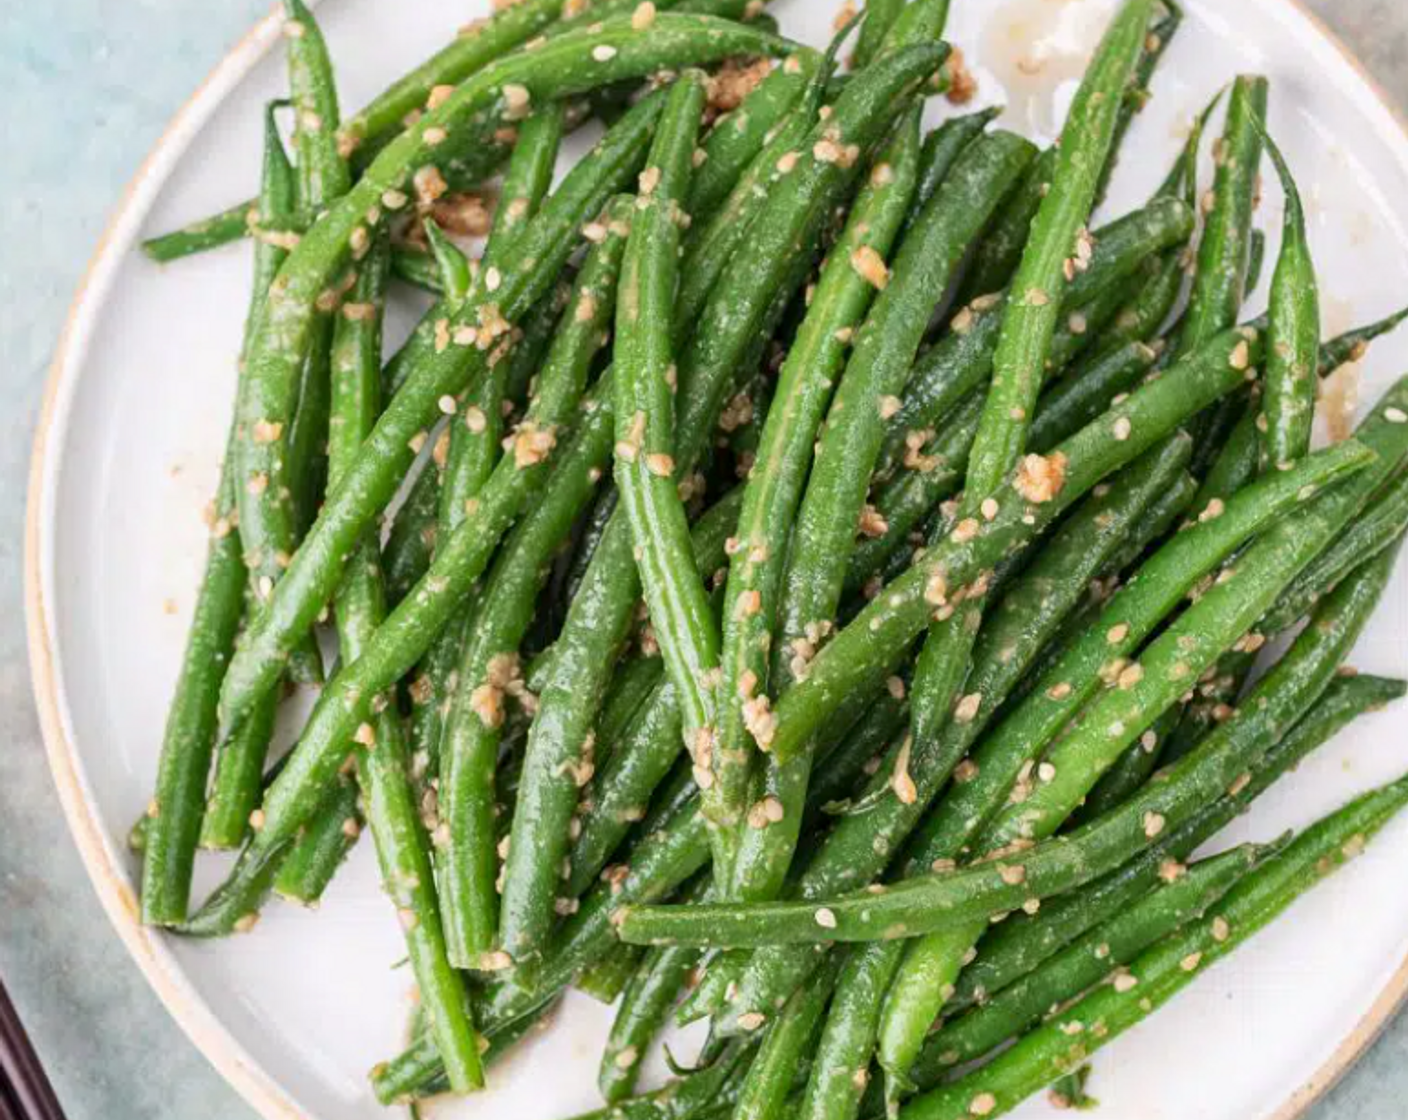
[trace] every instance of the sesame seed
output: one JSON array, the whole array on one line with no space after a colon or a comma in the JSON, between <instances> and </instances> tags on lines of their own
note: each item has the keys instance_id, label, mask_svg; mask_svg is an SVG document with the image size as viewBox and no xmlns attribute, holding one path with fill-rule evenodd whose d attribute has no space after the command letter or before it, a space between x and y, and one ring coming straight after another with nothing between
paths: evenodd
<instances>
[{"instance_id":1,"label":"sesame seed","mask_svg":"<svg viewBox=\"0 0 1408 1120\"><path fill-rule=\"evenodd\" d=\"M989 1092L984 1092L975 1096L969 1103L969 1113L975 1116L986 1116L991 1114L997 1109L997 1101L995 1095Z\"/></svg>"},{"instance_id":2,"label":"sesame seed","mask_svg":"<svg viewBox=\"0 0 1408 1120\"><path fill-rule=\"evenodd\" d=\"M1156 812L1150 811L1143 816L1143 830L1147 838L1154 838L1161 834L1165 827L1166 821L1162 815Z\"/></svg>"},{"instance_id":3,"label":"sesame seed","mask_svg":"<svg viewBox=\"0 0 1408 1120\"><path fill-rule=\"evenodd\" d=\"M1112 430L1113 435L1116 441L1123 442L1128 439L1132 431L1132 423L1129 417L1123 416L1115 421Z\"/></svg>"},{"instance_id":4,"label":"sesame seed","mask_svg":"<svg viewBox=\"0 0 1408 1120\"><path fill-rule=\"evenodd\" d=\"M602 44L594 48L592 52L592 56L595 61L602 62L607 62L614 58L618 53L616 48L606 44Z\"/></svg>"},{"instance_id":5,"label":"sesame seed","mask_svg":"<svg viewBox=\"0 0 1408 1120\"><path fill-rule=\"evenodd\" d=\"M1226 919L1222 916L1218 916L1213 919L1211 926L1211 930L1214 940L1220 943L1225 943L1229 938L1231 933L1230 926Z\"/></svg>"},{"instance_id":6,"label":"sesame seed","mask_svg":"<svg viewBox=\"0 0 1408 1120\"><path fill-rule=\"evenodd\" d=\"M645 1L637 6L632 15L631 24L633 30L642 31L646 30L654 23L656 16L656 5L649 0Z\"/></svg>"},{"instance_id":7,"label":"sesame seed","mask_svg":"<svg viewBox=\"0 0 1408 1120\"><path fill-rule=\"evenodd\" d=\"M1397 424L1408 422L1408 414L1396 407L1390 407L1385 409L1384 416L1388 421Z\"/></svg>"},{"instance_id":8,"label":"sesame seed","mask_svg":"<svg viewBox=\"0 0 1408 1120\"><path fill-rule=\"evenodd\" d=\"M1180 963L1180 967L1184 972L1195 972L1202 962L1202 953L1196 952L1184 958Z\"/></svg>"}]
</instances>

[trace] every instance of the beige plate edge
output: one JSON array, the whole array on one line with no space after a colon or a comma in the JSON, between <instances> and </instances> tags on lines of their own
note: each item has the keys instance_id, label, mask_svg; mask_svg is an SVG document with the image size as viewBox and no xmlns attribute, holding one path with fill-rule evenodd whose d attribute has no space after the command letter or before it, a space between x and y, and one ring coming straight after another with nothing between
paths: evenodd
<instances>
[{"instance_id":1,"label":"beige plate edge","mask_svg":"<svg viewBox=\"0 0 1408 1120\"><path fill-rule=\"evenodd\" d=\"M59 708L56 674L40 579L40 517L45 462L59 387L77 344L77 328L97 276L117 247L119 230L129 224L132 208L154 190L217 105L277 39L282 18L277 5L220 60L167 126L126 188L86 268L72 302L47 377L30 461L24 547L24 600L33 692L49 762L68 824L90 878L111 923L159 998L197 1048L265 1120L298 1120L304 1115L269 1076L253 1061L192 990L158 935L140 924L137 902L124 870L116 865L84 788L78 754L65 731ZM1341 1079L1374 1044L1408 997L1408 959L1404 960L1368 1011L1325 1063L1273 1114L1271 1120L1298 1120ZM1287 0L1338 50L1408 137L1408 119L1343 41L1300 0Z\"/></svg>"}]
</instances>

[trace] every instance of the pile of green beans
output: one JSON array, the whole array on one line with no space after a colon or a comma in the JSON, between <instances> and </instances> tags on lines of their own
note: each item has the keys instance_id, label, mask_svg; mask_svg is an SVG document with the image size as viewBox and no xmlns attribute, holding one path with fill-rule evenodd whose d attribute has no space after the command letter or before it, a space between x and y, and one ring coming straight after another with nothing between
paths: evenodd
<instances>
[{"instance_id":1,"label":"pile of green beans","mask_svg":"<svg viewBox=\"0 0 1408 1120\"><path fill-rule=\"evenodd\" d=\"M503 6L343 121L330 52L303 0L285 0L289 98L268 107L259 197L143 246L165 262L253 234L255 265L236 402L204 576L147 813L132 832L144 923L196 938L250 931L270 898L315 906L367 829L420 995L408 1050L371 1071L372 1090L387 1105L482 1089L493 1065L575 986L618 1007L597 1078L610 1120L840 1120L996 1116L1046 1085L1079 1099L1088 1058L1324 877L1408 804L1408 779L1367 794L1291 839L1190 858L1300 761L1408 686L1344 670L1393 573L1408 526L1408 378L1379 399L1350 441L1311 452L1317 381L1398 326L1408 311L1323 342L1318 278L1294 170L1268 131L1266 78L1235 79L1208 196L1195 182L1208 106L1153 199L1090 231L1183 12L1169 0L1122 0L1049 150L993 126L1000 109L954 114L926 133L926 102L949 83L948 0L869 0L821 52L784 39L759 0L524 0ZM1242 303L1269 249L1254 203L1267 156L1287 199L1266 316L1243 322ZM695 1067L642 1092L642 1063L672 1018L712 1025ZM437 219L437 203L505 169L480 256ZM322 681L318 644L337 649L317 701L289 753L270 765L269 745L287 688ZM424 318L388 357L381 327L391 284L426 290ZM562 138L594 113L610 123L594 148L553 185ZM227 880L191 907L198 847L239 850ZM293 111L292 160L274 116Z\"/></svg>"}]
</instances>

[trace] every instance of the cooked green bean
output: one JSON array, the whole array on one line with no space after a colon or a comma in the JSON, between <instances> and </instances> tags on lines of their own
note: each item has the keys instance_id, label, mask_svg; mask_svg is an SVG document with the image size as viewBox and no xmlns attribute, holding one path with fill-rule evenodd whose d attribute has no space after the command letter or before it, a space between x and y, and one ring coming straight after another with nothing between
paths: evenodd
<instances>
[{"instance_id":1,"label":"cooked green bean","mask_svg":"<svg viewBox=\"0 0 1408 1120\"><path fill-rule=\"evenodd\" d=\"M855 331L877 291L860 266L870 261L883 266L908 209L915 185L919 138L919 108L906 115L890 145L879 155L815 289L807 315L781 369L744 498L725 596L726 604L756 603L756 608L725 610L722 697L740 699L724 703L720 711L716 750L749 752L746 703L769 692L769 653L778 606L778 587L788 562L787 551L777 539L776 526L791 524L802 496L818 426L846 357L845 332ZM785 869L798 831L800 802L765 780L763 797L776 796L784 814L781 823L759 813L761 827L735 833L733 843L739 863L732 870L736 891L746 897L768 893ZM789 786L805 790L805 781Z\"/></svg>"},{"instance_id":2,"label":"cooked green bean","mask_svg":"<svg viewBox=\"0 0 1408 1120\"><path fill-rule=\"evenodd\" d=\"M733 1115L734 1120L782 1120L799 1069L812 1054L818 1031L836 983L838 961L834 959L821 968L808 984L794 993L777 1015L762 1038L757 1054L740 1091L739 1100Z\"/></svg>"},{"instance_id":3,"label":"cooked green bean","mask_svg":"<svg viewBox=\"0 0 1408 1120\"><path fill-rule=\"evenodd\" d=\"M1132 76L1148 31L1153 0L1126 0L1111 22L1068 112L1049 190L1033 220L1031 235L1012 286L994 359L993 381L970 461L967 478L968 513L976 512L978 502L998 486L1022 454L1059 316L1063 287L1080 271L1086 271L1093 247L1084 231L1113 142L1123 91Z\"/></svg>"},{"instance_id":4,"label":"cooked green bean","mask_svg":"<svg viewBox=\"0 0 1408 1120\"><path fill-rule=\"evenodd\" d=\"M1265 425L1260 442L1262 469L1277 469L1305 455L1309 451L1316 403L1318 352L1320 341L1320 308L1316 277L1307 239L1305 218L1298 189L1280 149L1265 132L1261 119L1253 116L1252 123L1259 132L1277 170L1286 195L1282 247L1272 282L1266 367L1258 431Z\"/></svg>"},{"instance_id":5,"label":"cooked green bean","mask_svg":"<svg viewBox=\"0 0 1408 1120\"><path fill-rule=\"evenodd\" d=\"M438 415L440 399L455 393L484 371L504 331L544 294L574 245L571 234L597 212L616 185L622 164L634 164L659 106L650 98L625 117L592 156L577 166L520 241L522 262L504 271L494 299L472 299L446 323L447 344L423 365L389 405L352 473L329 499L312 532L280 582L284 590L254 622L226 677L221 710L226 732L239 722L252 700L272 687L283 665L286 643L309 626L330 594L354 542L389 499L411 459L416 436ZM340 271L353 242L369 238L368 213L383 221L388 200L403 206L417 173L423 191L438 192L434 145L508 88L542 101L657 70L746 52L779 53L786 45L736 24L665 13L644 32L636 32L628 19L561 36L536 50L514 55L479 72L381 153L350 192L303 238L282 269L247 361L252 379L260 385L280 383L285 369L301 365L320 296ZM251 422L286 409L286 402L252 392L241 413ZM450 345L459 333L471 343Z\"/></svg>"},{"instance_id":6,"label":"cooked green bean","mask_svg":"<svg viewBox=\"0 0 1408 1120\"><path fill-rule=\"evenodd\" d=\"M945 1023L924 1045L945 1070L982 1057L1011 1038L1018 1037L1041 1021L1050 1010L1109 977L1117 987L1126 983L1124 967L1160 939L1199 917L1215 904L1267 854L1249 844L1191 866L1169 870L1174 879L1160 886L1078 940L1020 980L961 1017ZM914 1071L919 1082L939 1080L925 1071Z\"/></svg>"},{"instance_id":7,"label":"cooked green bean","mask_svg":"<svg viewBox=\"0 0 1408 1120\"><path fill-rule=\"evenodd\" d=\"M1283 852L1247 876L1214 910L1214 916L1170 935L1136 959L1126 971L1131 980L1100 987L1041 1026L988 1065L910 1102L900 1113L904 1120L960 1120L974 1115L999 1116L1055 1078L1083 1064L1093 1052L1141 1020L1191 982L1196 975L1246 941L1288 907L1299 896L1362 850L1365 841L1387 824L1408 800L1408 779L1363 796L1306 831Z\"/></svg>"},{"instance_id":8,"label":"cooked green bean","mask_svg":"<svg viewBox=\"0 0 1408 1120\"><path fill-rule=\"evenodd\" d=\"M1177 352L1180 356L1203 344L1207 339L1235 323L1244 296L1250 247L1252 213L1262 149L1261 134L1252 119L1265 120L1269 88L1265 77L1239 76L1233 86L1224 133L1219 146L1215 182L1203 205L1210 208L1198 252L1197 267L1190 303L1179 333Z\"/></svg>"},{"instance_id":9,"label":"cooked green bean","mask_svg":"<svg viewBox=\"0 0 1408 1120\"><path fill-rule=\"evenodd\" d=\"M200 836L215 735L220 678L232 652L244 606L247 578L238 536L233 530L236 477L230 445L238 438L231 432L216 500L206 563L161 748L155 794L149 808L141 887L142 921L160 926L185 921L195 853ZM293 175L269 107L264 128L264 169L259 208L261 219L274 220L293 207ZM256 244L250 321L285 253L271 243ZM246 822L241 819L234 843L242 839Z\"/></svg>"}]
</instances>

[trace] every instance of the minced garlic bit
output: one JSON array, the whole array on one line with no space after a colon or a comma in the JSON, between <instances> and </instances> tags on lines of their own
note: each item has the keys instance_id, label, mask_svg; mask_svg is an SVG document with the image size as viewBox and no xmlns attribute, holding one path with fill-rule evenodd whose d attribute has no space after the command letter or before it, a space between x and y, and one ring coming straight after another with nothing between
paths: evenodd
<instances>
[{"instance_id":1,"label":"minced garlic bit","mask_svg":"<svg viewBox=\"0 0 1408 1120\"><path fill-rule=\"evenodd\" d=\"M909 766L913 743L912 737L906 736L897 755L890 781L891 788L900 802L905 805L914 805L918 799L917 787L909 771Z\"/></svg>"},{"instance_id":2,"label":"minced garlic bit","mask_svg":"<svg viewBox=\"0 0 1408 1120\"><path fill-rule=\"evenodd\" d=\"M778 724L777 716L771 711L769 699L765 694L746 701L742 706L742 715L745 728L754 739L762 750L766 751L770 749L775 737Z\"/></svg>"},{"instance_id":3,"label":"minced garlic bit","mask_svg":"<svg viewBox=\"0 0 1408 1120\"><path fill-rule=\"evenodd\" d=\"M888 522L876 507L868 503L862 509L858 522L858 531L862 536L873 539L883 537L889 529Z\"/></svg>"},{"instance_id":4,"label":"minced garlic bit","mask_svg":"<svg viewBox=\"0 0 1408 1120\"><path fill-rule=\"evenodd\" d=\"M982 693L972 693L962 697L955 706L953 719L958 723L970 723L977 717L983 698Z\"/></svg>"},{"instance_id":5,"label":"minced garlic bit","mask_svg":"<svg viewBox=\"0 0 1408 1120\"><path fill-rule=\"evenodd\" d=\"M866 245L854 249L850 256L851 267L859 276L876 289L883 291L888 285L890 277L889 270L883 258L873 247Z\"/></svg>"},{"instance_id":6,"label":"minced garlic bit","mask_svg":"<svg viewBox=\"0 0 1408 1120\"><path fill-rule=\"evenodd\" d=\"M1025 500L1033 504L1045 504L1055 499L1060 493L1065 483L1068 461L1065 455L1059 452L1055 452L1048 456L1033 454L1025 455L1019 463L1014 487Z\"/></svg>"}]
</instances>

